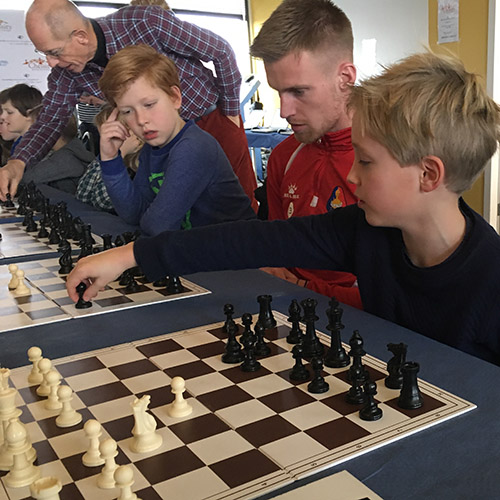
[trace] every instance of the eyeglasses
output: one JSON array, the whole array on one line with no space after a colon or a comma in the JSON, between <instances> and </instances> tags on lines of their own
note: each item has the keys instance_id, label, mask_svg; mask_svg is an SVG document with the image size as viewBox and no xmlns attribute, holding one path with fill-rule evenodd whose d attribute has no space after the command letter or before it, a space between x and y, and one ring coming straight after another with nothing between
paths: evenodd
<instances>
[{"instance_id":1,"label":"eyeglasses","mask_svg":"<svg viewBox=\"0 0 500 500\"><path fill-rule=\"evenodd\" d=\"M57 59L59 59L63 53L65 47L75 32L76 31L72 31L69 36L68 39L61 48L53 49L46 51L42 51L35 48L34 51L39 54L43 55L48 58Z\"/></svg>"}]
</instances>

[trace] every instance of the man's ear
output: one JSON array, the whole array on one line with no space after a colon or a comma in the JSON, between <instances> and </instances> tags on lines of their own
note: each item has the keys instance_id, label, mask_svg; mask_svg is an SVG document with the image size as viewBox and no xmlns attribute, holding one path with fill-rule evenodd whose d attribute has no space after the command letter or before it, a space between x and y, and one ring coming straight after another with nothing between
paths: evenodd
<instances>
[{"instance_id":1,"label":"man's ear","mask_svg":"<svg viewBox=\"0 0 500 500\"><path fill-rule=\"evenodd\" d=\"M445 173L445 169L443 161L439 157L430 155L423 158L420 163L421 172L420 179L420 185L423 192L431 192L444 183Z\"/></svg>"},{"instance_id":2,"label":"man's ear","mask_svg":"<svg viewBox=\"0 0 500 500\"><path fill-rule=\"evenodd\" d=\"M82 45L88 45L90 40L88 33L85 29L78 29L73 32L72 35L77 41L79 43Z\"/></svg>"},{"instance_id":3,"label":"man's ear","mask_svg":"<svg viewBox=\"0 0 500 500\"><path fill-rule=\"evenodd\" d=\"M341 90L347 90L355 84L356 78L356 69L353 63L348 62L344 62L339 65L338 69L338 73L340 80L340 86Z\"/></svg>"}]
</instances>

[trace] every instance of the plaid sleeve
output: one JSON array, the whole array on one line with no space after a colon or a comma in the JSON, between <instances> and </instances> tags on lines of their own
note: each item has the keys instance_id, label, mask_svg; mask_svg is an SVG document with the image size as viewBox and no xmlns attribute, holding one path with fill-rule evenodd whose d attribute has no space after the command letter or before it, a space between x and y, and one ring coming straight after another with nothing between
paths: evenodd
<instances>
[{"instance_id":1,"label":"plaid sleeve","mask_svg":"<svg viewBox=\"0 0 500 500\"><path fill-rule=\"evenodd\" d=\"M58 68L54 68L50 74L48 80L48 90L44 96L42 103L43 108L36 121L24 135L12 158L22 160L27 166L37 161L46 156L59 137L75 107L78 98L78 94L74 89L74 84L71 77L62 73Z\"/></svg>"},{"instance_id":2,"label":"plaid sleeve","mask_svg":"<svg viewBox=\"0 0 500 500\"><path fill-rule=\"evenodd\" d=\"M241 80L241 75L237 66L234 51L227 41L210 31L181 20L171 12L159 8L155 9L151 8L151 17L160 34L159 38L166 54L173 52L181 57L175 60L180 72L187 72L196 73L197 69L191 61L194 59L205 62L213 61L217 76L214 83L219 92L219 98L218 105L224 114L239 115L239 103Z\"/></svg>"},{"instance_id":3,"label":"plaid sleeve","mask_svg":"<svg viewBox=\"0 0 500 500\"><path fill-rule=\"evenodd\" d=\"M114 212L113 205L107 192L106 187L102 179L102 175L101 166L99 160L95 159L89 166L79 181L75 195L77 199L83 202L105 211Z\"/></svg>"}]
</instances>

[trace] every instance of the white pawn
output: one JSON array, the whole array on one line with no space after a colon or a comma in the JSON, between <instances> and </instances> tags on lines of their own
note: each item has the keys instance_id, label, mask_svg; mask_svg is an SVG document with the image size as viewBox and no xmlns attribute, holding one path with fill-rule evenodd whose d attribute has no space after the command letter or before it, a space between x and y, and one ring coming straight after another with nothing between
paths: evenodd
<instances>
[{"instance_id":1,"label":"white pawn","mask_svg":"<svg viewBox=\"0 0 500 500\"><path fill-rule=\"evenodd\" d=\"M118 454L116 441L111 438L107 438L101 442L99 449L101 456L105 462L100 474L97 477L97 487L105 489L110 489L115 487L114 473L118 466L116 463L115 458Z\"/></svg>"},{"instance_id":2,"label":"white pawn","mask_svg":"<svg viewBox=\"0 0 500 500\"><path fill-rule=\"evenodd\" d=\"M134 482L133 477L133 471L131 467L127 465L121 465L123 466L118 466L114 473L114 478L116 487L120 488L120 493L117 500L140 500L135 493L132 492L132 486Z\"/></svg>"},{"instance_id":3,"label":"white pawn","mask_svg":"<svg viewBox=\"0 0 500 500\"><path fill-rule=\"evenodd\" d=\"M47 358L43 358L38 362L38 366L43 378L43 379L40 385L36 390L36 394L42 397L47 397L50 393L50 388L46 380L46 374L51 370L52 366L52 362Z\"/></svg>"},{"instance_id":4,"label":"white pawn","mask_svg":"<svg viewBox=\"0 0 500 500\"><path fill-rule=\"evenodd\" d=\"M11 419L6 431L5 438L8 445L8 450L13 454L13 464L8 473L3 479L7 487L14 488L18 488L28 486L40 477L40 471L38 467L34 466L27 453L31 447L27 437L27 431L23 424L17 419Z\"/></svg>"},{"instance_id":5,"label":"white pawn","mask_svg":"<svg viewBox=\"0 0 500 500\"><path fill-rule=\"evenodd\" d=\"M17 296L27 296L31 295L31 290L25 285L24 280L25 274L23 270L19 269L16 272L16 276L18 280L18 284L14 291L14 295Z\"/></svg>"},{"instance_id":6,"label":"white pawn","mask_svg":"<svg viewBox=\"0 0 500 500\"><path fill-rule=\"evenodd\" d=\"M11 274L11 280L9 281L8 288L10 290L15 290L18 285L18 279L16 273L19 267L15 264L9 264L8 269Z\"/></svg>"},{"instance_id":7,"label":"white pawn","mask_svg":"<svg viewBox=\"0 0 500 500\"><path fill-rule=\"evenodd\" d=\"M62 482L57 478L52 476L48 476L39 479L33 482L30 486L30 492L32 497L36 500L59 500L60 498L58 493L62 490Z\"/></svg>"},{"instance_id":8,"label":"white pawn","mask_svg":"<svg viewBox=\"0 0 500 500\"><path fill-rule=\"evenodd\" d=\"M160 447L163 441L162 436L156 433L157 422L154 417L147 412L147 411L150 400L150 395L144 395L141 399L136 398L132 404L135 422L132 432L134 437L130 445L131 451L138 453L144 453L152 451Z\"/></svg>"},{"instance_id":9,"label":"white pawn","mask_svg":"<svg viewBox=\"0 0 500 500\"><path fill-rule=\"evenodd\" d=\"M42 352L39 347L33 346L27 352L29 360L33 363L32 369L28 377L28 382L31 384L40 384L43 380L43 376L39 369L38 364L42 357Z\"/></svg>"},{"instance_id":10,"label":"white pawn","mask_svg":"<svg viewBox=\"0 0 500 500\"><path fill-rule=\"evenodd\" d=\"M62 404L59 400L57 392L60 385L61 375L54 369L52 369L47 372L45 376L46 382L49 387L49 393L48 398L45 402L45 408L48 410L62 410Z\"/></svg>"},{"instance_id":11,"label":"white pawn","mask_svg":"<svg viewBox=\"0 0 500 500\"><path fill-rule=\"evenodd\" d=\"M99 438L102 433L101 425L96 419L91 419L86 421L84 425L84 432L90 441L89 447L86 453L82 457L82 464L88 467L92 467L99 466L104 464L104 460L101 456L99 449Z\"/></svg>"},{"instance_id":12,"label":"white pawn","mask_svg":"<svg viewBox=\"0 0 500 500\"><path fill-rule=\"evenodd\" d=\"M171 388L172 392L175 396L174 401L168 406L167 411L170 417L176 418L180 418L191 414L193 410L190 404L184 399L183 394L185 390L185 382L183 378L177 376L172 379L171 384Z\"/></svg>"},{"instance_id":13,"label":"white pawn","mask_svg":"<svg viewBox=\"0 0 500 500\"><path fill-rule=\"evenodd\" d=\"M71 404L73 391L69 386L65 385L61 385L57 391L57 395L59 400L62 405L62 409L59 415L55 421L56 425L61 428L70 427L79 424L82 420L82 415L73 408Z\"/></svg>"}]
</instances>

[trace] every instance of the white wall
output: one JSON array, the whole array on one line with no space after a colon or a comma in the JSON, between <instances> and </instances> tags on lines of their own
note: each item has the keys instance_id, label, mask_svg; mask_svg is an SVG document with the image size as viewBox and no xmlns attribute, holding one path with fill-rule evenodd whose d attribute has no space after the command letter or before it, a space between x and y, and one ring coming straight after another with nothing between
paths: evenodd
<instances>
[{"instance_id":1,"label":"white wall","mask_svg":"<svg viewBox=\"0 0 500 500\"><path fill-rule=\"evenodd\" d=\"M415 52L421 52L428 44L428 0L335 0L336 4L344 11L351 21L353 28L355 44L354 51L354 61L358 68L359 78L380 72L379 65L393 62Z\"/></svg>"}]
</instances>

